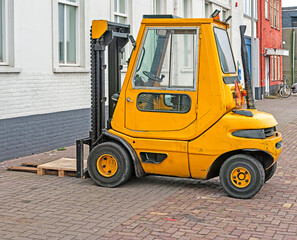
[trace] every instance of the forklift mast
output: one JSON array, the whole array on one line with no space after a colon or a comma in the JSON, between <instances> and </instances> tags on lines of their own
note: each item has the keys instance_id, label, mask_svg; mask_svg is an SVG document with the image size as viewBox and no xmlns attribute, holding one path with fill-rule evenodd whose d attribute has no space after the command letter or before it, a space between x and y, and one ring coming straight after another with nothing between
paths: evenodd
<instances>
[{"instance_id":1,"label":"forklift mast","mask_svg":"<svg viewBox=\"0 0 297 240\"><path fill-rule=\"evenodd\" d=\"M119 93L121 88L121 72L122 67L121 62L121 55L124 51L124 46L129 42L130 26L128 25L111 22L104 20L98 20L92 22L90 42L91 66L91 130L88 138L80 139L76 141L77 174L77 177L81 178L84 174L83 158L84 156L84 144L89 145L90 152L94 146L100 141L100 137L105 126L106 119L105 114L105 103L107 99L105 95L105 70L107 66L105 63L105 51L108 46L108 101L109 105L108 110L108 123L112 117L114 109L112 97L115 93Z\"/></svg>"}]
</instances>

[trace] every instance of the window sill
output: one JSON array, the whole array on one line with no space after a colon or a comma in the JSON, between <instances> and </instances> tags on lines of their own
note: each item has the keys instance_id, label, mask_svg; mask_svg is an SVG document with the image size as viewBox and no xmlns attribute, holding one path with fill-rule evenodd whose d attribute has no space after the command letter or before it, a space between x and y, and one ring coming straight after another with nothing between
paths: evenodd
<instances>
[{"instance_id":1,"label":"window sill","mask_svg":"<svg viewBox=\"0 0 297 240\"><path fill-rule=\"evenodd\" d=\"M60 67L56 68L53 68L53 72L56 73L89 73L90 71L90 69L81 67Z\"/></svg>"},{"instance_id":2,"label":"window sill","mask_svg":"<svg viewBox=\"0 0 297 240\"><path fill-rule=\"evenodd\" d=\"M250 19L251 19L251 16L250 16L246 14L244 14L244 17ZM254 18L254 22L258 22L258 19L256 18Z\"/></svg>"},{"instance_id":3,"label":"window sill","mask_svg":"<svg viewBox=\"0 0 297 240\"><path fill-rule=\"evenodd\" d=\"M16 68L9 66L0 66L0 73L19 73L23 70L20 68Z\"/></svg>"}]
</instances>

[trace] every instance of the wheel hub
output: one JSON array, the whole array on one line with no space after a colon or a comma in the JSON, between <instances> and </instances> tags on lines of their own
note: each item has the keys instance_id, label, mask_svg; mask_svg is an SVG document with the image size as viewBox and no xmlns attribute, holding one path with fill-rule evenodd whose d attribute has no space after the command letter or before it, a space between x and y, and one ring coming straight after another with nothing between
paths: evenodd
<instances>
[{"instance_id":1,"label":"wheel hub","mask_svg":"<svg viewBox=\"0 0 297 240\"><path fill-rule=\"evenodd\" d=\"M100 156L97 161L97 169L100 174L105 177L111 177L117 172L118 166L116 159L111 155L109 154L104 154Z\"/></svg>"},{"instance_id":2,"label":"wheel hub","mask_svg":"<svg viewBox=\"0 0 297 240\"><path fill-rule=\"evenodd\" d=\"M243 188L249 185L249 184L251 180L251 176L249 172L246 168L242 167L236 167L232 172L230 178L231 176L231 181L233 184L234 185L239 188Z\"/></svg>"}]
</instances>

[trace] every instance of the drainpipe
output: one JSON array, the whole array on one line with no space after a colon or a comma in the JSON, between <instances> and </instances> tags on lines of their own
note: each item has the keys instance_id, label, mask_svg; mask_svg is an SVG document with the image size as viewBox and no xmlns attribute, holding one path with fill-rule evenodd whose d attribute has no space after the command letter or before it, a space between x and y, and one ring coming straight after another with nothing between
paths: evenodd
<instances>
[{"instance_id":1,"label":"drainpipe","mask_svg":"<svg viewBox=\"0 0 297 240\"><path fill-rule=\"evenodd\" d=\"M255 20L254 22L255 8L255 1L253 0L251 0L251 84L253 91L253 98L255 98L255 92L254 94L255 87L254 89L255 81L255 70L254 66L255 62L255 52L254 35L255 29L254 31L254 26Z\"/></svg>"},{"instance_id":2,"label":"drainpipe","mask_svg":"<svg viewBox=\"0 0 297 240\"><path fill-rule=\"evenodd\" d=\"M293 28L292 37L292 84L296 83L295 82L295 43L296 33L294 29Z\"/></svg>"}]
</instances>

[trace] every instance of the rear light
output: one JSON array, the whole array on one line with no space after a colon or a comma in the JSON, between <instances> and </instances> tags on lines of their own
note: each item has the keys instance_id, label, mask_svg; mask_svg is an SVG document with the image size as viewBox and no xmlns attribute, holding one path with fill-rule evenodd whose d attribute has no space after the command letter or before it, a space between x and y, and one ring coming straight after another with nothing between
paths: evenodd
<instances>
[{"instance_id":1,"label":"rear light","mask_svg":"<svg viewBox=\"0 0 297 240\"><path fill-rule=\"evenodd\" d=\"M241 91L243 97L247 96L247 92L248 91L245 90Z\"/></svg>"}]
</instances>

